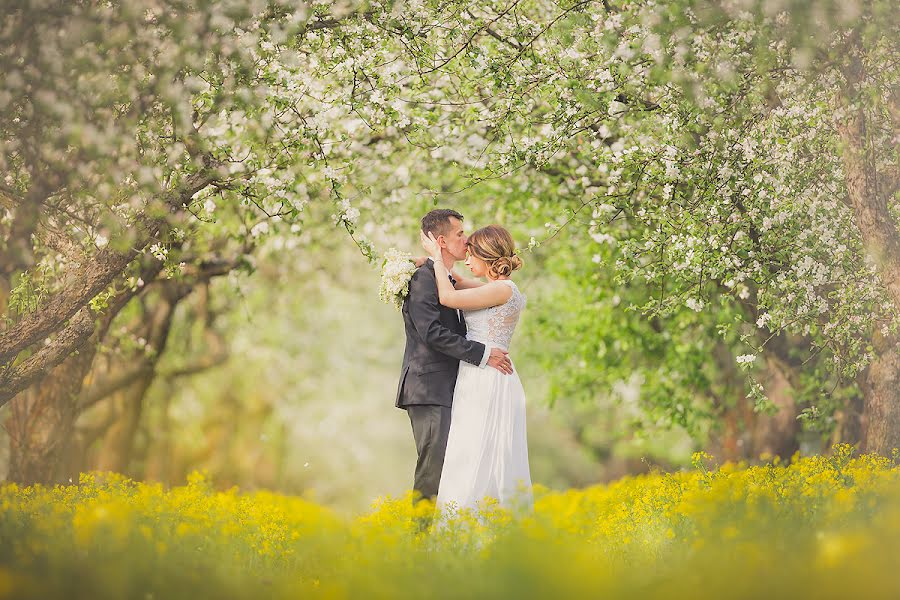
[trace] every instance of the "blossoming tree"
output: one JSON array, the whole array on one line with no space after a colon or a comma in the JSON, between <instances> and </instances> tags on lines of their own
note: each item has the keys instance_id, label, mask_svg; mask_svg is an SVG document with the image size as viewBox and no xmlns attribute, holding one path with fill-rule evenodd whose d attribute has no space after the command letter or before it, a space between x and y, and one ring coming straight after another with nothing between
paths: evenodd
<instances>
[{"instance_id":1,"label":"blossoming tree","mask_svg":"<svg viewBox=\"0 0 900 600\"><path fill-rule=\"evenodd\" d=\"M0 158L3 243L0 276L6 326L0 331L0 402L13 401L44 426L25 427L21 479L46 479L81 408L76 399L116 316L137 297L172 306L204 281L245 264L259 237L296 234L309 201L333 203L335 220L372 259L366 226L403 217L417 191L412 185L423 164L455 171L471 185L498 179L555 186L563 202L509 204L505 217L545 213L550 237L567 228L584 227L594 244L616 246L609 258L623 282L640 282L642 292L632 299L650 320L723 307L734 319L714 326L731 341L728 351L753 383L761 356L797 371L815 356L830 359L833 377L856 381L862 406L841 405L869 450L885 452L900 439L897 320L900 303L900 256L896 217L897 54L890 3L799 3L786 12L767 2L542 2L369 3L363 6L271 1L182 3L159 0L53 5L22 1L13 4L0 33ZM748 392L759 408L771 406L763 385L751 383ZM161 312L155 350L165 344L165 311Z\"/></svg>"}]
</instances>

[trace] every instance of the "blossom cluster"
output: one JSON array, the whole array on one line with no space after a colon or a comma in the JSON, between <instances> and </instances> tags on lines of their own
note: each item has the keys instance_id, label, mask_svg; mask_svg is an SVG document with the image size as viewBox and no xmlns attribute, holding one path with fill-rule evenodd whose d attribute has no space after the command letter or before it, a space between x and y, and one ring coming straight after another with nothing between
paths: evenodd
<instances>
[{"instance_id":1,"label":"blossom cluster","mask_svg":"<svg viewBox=\"0 0 900 600\"><path fill-rule=\"evenodd\" d=\"M388 304L393 304L399 311L409 291L409 282L417 269L409 254L392 247L386 251L382 266L381 279L379 290L379 296L382 301Z\"/></svg>"}]
</instances>

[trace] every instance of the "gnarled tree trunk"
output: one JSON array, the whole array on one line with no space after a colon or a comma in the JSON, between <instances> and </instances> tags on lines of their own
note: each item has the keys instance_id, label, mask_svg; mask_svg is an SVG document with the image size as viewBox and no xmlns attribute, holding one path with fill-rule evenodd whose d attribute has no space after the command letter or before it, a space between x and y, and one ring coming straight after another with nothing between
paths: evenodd
<instances>
[{"instance_id":1,"label":"gnarled tree trunk","mask_svg":"<svg viewBox=\"0 0 900 600\"><path fill-rule=\"evenodd\" d=\"M875 261L879 275L892 302L894 317L900 310L900 230L888 206L900 183L900 174L895 163L879 171L877 149L872 142L873 133L868 118L866 92L863 88L867 75L859 32L854 30L849 37L842 67L844 82L840 98L841 108L844 112L838 130L843 146L842 153L848 195L865 252ZM900 447L900 362L896 340L880 344L879 355L869 366L862 385L866 426L864 447L867 451L888 454L893 447ZM886 109L895 131L900 130L900 92L893 90Z\"/></svg>"},{"instance_id":2,"label":"gnarled tree trunk","mask_svg":"<svg viewBox=\"0 0 900 600\"><path fill-rule=\"evenodd\" d=\"M6 423L10 445L10 462L8 479L26 485L37 483L57 483L59 474L58 468L63 457L78 414L77 401L82 382L94 358L96 345L90 340L75 354L53 369L49 376L17 397L11 405L10 415Z\"/></svg>"},{"instance_id":3,"label":"gnarled tree trunk","mask_svg":"<svg viewBox=\"0 0 900 600\"><path fill-rule=\"evenodd\" d=\"M22 484L58 482L65 471L64 458L72 445L75 423L83 408L80 397L85 378L91 369L99 342L105 335L114 318L137 292L127 289L113 299L102 316L95 320L89 312L84 324L91 332L76 350L47 373L39 373L35 382L14 398L6 425L10 440L10 466L8 478ZM141 272L148 282L161 271L161 263L153 261Z\"/></svg>"},{"instance_id":4,"label":"gnarled tree trunk","mask_svg":"<svg viewBox=\"0 0 900 600\"><path fill-rule=\"evenodd\" d=\"M864 446L866 452L890 455L893 448L900 448L900 345L894 343L880 352L878 357L869 365L864 377L864 408L867 425Z\"/></svg>"}]
</instances>

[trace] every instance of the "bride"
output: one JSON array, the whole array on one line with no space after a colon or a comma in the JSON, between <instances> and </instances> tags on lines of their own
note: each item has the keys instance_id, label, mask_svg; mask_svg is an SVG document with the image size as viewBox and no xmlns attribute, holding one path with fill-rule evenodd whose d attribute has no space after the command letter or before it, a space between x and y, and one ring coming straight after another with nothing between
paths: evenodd
<instances>
[{"instance_id":1,"label":"bride","mask_svg":"<svg viewBox=\"0 0 900 600\"><path fill-rule=\"evenodd\" d=\"M493 369L480 369L461 360L452 403L449 435L437 498L437 507L450 513L463 509L475 509L480 501L488 497L496 499L504 507L528 511L533 505L527 447L524 391L517 372L507 375ZM466 264L476 277L486 277L488 282L464 278L455 273L456 290L451 282L437 241L431 233L422 234L422 244L434 262L440 304L462 310L468 327L467 338L508 351L513 332L527 301L509 275L522 265L509 232L502 227L491 225L473 232L468 239Z\"/></svg>"}]
</instances>

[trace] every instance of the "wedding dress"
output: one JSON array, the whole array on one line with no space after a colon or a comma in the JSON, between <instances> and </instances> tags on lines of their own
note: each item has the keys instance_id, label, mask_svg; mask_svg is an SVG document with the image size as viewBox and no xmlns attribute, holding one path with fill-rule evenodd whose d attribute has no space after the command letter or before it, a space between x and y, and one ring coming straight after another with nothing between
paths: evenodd
<instances>
[{"instance_id":1,"label":"wedding dress","mask_svg":"<svg viewBox=\"0 0 900 600\"><path fill-rule=\"evenodd\" d=\"M462 509L475 509L486 496L495 499L504 507L519 510L531 510L533 503L527 446L524 391L517 372L507 375L493 368L483 368L461 361L452 404L450 429L436 505L447 514ZM467 338L508 351L513 333L527 299L511 280L499 280L512 287L512 295L503 305L465 312Z\"/></svg>"}]
</instances>

